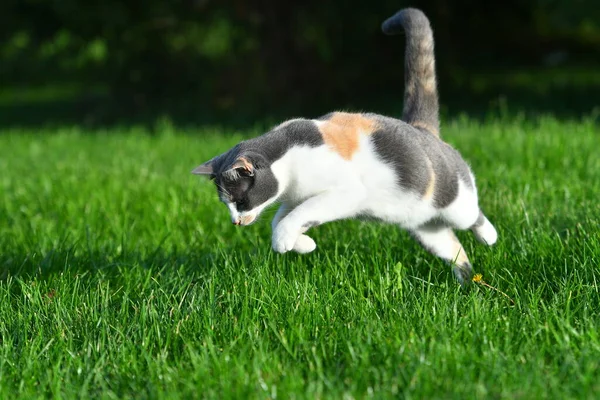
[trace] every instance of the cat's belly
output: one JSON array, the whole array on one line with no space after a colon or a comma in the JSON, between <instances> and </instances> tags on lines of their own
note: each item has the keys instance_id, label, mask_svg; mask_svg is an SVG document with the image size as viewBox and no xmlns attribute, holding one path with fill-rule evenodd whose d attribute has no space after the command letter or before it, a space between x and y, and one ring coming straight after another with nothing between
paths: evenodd
<instances>
[{"instance_id":1,"label":"cat's belly","mask_svg":"<svg viewBox=\"0 0 600 400\"><path fill-rule=\"evenodd\" d=\"M398 224L407 229L411 229L420 226L429 221L438 215L438 211L434 208L430 201L423 200L416 194L399 190L386 190L382 191L372 191L363 204L361 214L381 220L390 223Z\"/></svg>"},{"instance_id":2,"label":"cat's belly","mask_svg":"<svg viewBox=\"0 0 600 400\"><path fill-rule=\"evenodd\" d=\"M386 222L398 224L407 229L415 228L437 216L438 212L435 208L431 199L422 199L422 196L409 190L403 188L398 185L398 178L393 168L375 156L372 145L369 141L364 141L362 150L356 157L354 162L361 175L361 180L366 189L367 196L361 206L361 213L369 217L373 217Z\"/></svg>"}]
</instances>

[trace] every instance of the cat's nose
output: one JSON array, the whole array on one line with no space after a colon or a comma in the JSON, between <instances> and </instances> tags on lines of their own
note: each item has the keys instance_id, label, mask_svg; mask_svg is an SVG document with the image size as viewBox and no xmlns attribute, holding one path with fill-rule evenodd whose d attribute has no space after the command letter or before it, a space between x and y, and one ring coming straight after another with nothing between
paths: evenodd
<instances>
[{"instance_id":1,"label":"cat's nose","mask_svg":"<svg viewBox=\"0 0 600 400\"><path fill-rule=\"evenodd\" d=\"M239 219L235 220L232 219L232 223L235 225L240 225L241 223L241 221Z\"/></svg>"}]
</instances>

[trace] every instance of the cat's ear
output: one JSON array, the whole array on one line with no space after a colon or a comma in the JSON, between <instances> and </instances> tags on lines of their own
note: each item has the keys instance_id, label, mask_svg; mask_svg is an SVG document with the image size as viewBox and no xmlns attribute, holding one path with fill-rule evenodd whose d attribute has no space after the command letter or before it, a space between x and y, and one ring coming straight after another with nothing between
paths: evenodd
<instances>
[{"instance_id":1,"label":"cat's ear","mask_svg":"<svg viewBox=\"0 0 600 400\"><path fill-rule=\"evenodd\" d=\"M214 175L214 172L212 164L212 160L200 165L191 171L192 174L199 175L207 175L211 176Z\"/></svg>"},{"instance_id":2,"label":"cat's ear","mask_svg":"<svg viewBox=\"0 0 600 400\"><path fill-rule=\"evenodd\" d=\"M254 174L254 166L249 162L247 158L243 157L239 157L233 164L230 169L231 170L237 170L242 174L248 176L253 176Z\"/></svg>"}]
</instances>

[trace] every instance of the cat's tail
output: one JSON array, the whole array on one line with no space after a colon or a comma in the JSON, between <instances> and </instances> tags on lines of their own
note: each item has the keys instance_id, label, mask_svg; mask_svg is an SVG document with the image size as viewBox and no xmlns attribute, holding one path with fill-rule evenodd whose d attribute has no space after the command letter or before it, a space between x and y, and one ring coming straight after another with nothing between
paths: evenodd
<instances>
[{"instance_id":1,"label":"cat's tail","mask_svg":"<svg viewBox=\"0 0 600 400\"><path fill-rule=\"evenodd\" d=\"M405 84L403 120L416 127L426 130L439 137L439 108L435 69L434 48L433 34L428 19L422 11L412 8L406 8L398 12L382 23L382 31L388 35L400 34L403 29L406 35L405 68Z\"/></svg>"}]
</instances>

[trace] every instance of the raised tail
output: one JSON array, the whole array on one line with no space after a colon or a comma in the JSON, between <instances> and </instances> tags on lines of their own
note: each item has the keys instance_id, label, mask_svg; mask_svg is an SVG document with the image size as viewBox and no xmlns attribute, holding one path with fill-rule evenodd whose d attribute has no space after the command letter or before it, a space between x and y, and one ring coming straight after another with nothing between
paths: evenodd
<instances>
[{"instance_id":1,"label":"raised tail","mask_svg":"<svg viewBox=\"0 0 600 400\"><path fill-rule=\"evenodd\" d=\"M435 70L434 47L433 34L428 19L422 11L412 8L407 8L400 11L382 23L382 32L388 35L400 34L403 29L406 35L405 70L405 86L403 115L402 120L418 128L426 130L439 137L439 106Z\"/></svg>"}]
</instances>

